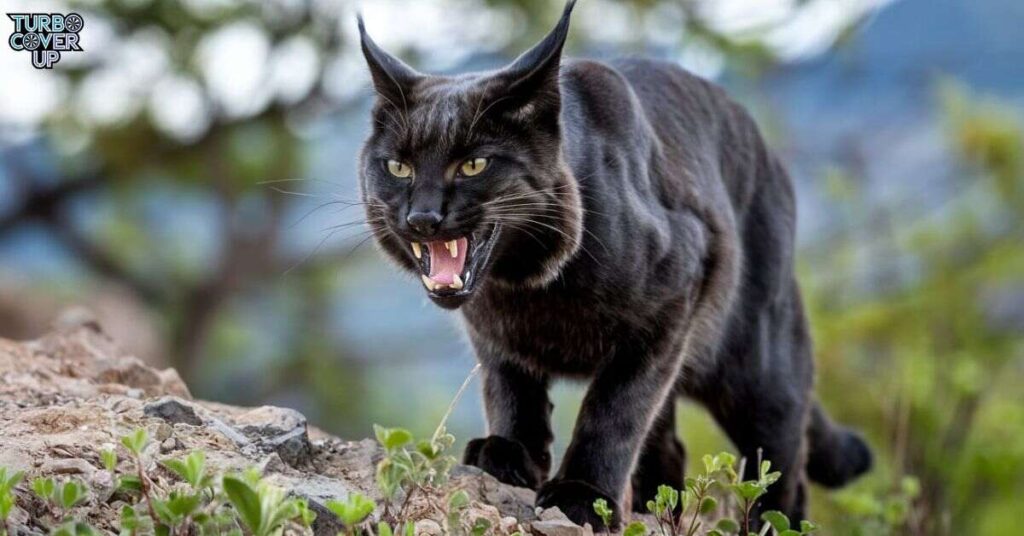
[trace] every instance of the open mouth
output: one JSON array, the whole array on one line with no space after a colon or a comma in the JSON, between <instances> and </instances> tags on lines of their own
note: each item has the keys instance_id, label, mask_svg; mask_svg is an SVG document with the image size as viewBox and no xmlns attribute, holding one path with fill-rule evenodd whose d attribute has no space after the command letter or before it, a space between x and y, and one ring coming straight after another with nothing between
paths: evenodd
<instances>
[{"instance_id":1,"label":"open mouth","mask_svg":"<svg viewBox=\"0 0 1024 536\"><path fill-rule=\"evenodd\" d=\"M412 242L410 246L413 254L419 264L422 282L432 297L444 297L465 296L470 294L483 274L500 227L496 224L490 228L453 239L433 241L421 243Z\"/></svg>"}]
</instances>

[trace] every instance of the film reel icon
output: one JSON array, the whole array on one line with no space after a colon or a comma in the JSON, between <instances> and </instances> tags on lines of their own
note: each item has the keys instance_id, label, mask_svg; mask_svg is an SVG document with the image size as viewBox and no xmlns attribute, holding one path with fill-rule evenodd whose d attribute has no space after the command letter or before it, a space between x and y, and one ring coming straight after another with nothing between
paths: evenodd
<instances>
[{"instance_id":1,"label":"film reel icon","mask_svg":"<svg viewBox=\"0 0 1024 536\"><path fill-rule=\"evenodd\" d=\"M71 13L65 17L64 22L65 30L71 32L76 33L80 31L84 25L84 21L82 17L76 13Z\"/></svg>"},{"instance_id":2,"label":"film reel icon","mask_svg":"<svg viewBox=\"0 0 1024 536\"><path fill-rule=\"evenodd\" d=\"M28 33L24 35L22 42L24 49L31 51L36 50L41 44L39 36L35 33Z\"/></svg>"}]
</instances>

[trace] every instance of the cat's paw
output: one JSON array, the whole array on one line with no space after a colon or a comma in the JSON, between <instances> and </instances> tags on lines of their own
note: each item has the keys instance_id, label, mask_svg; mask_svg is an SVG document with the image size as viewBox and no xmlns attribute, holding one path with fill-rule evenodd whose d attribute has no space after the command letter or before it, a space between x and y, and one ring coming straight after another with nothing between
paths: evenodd
<instances>
[{"instance_id":1,"label":"cat's paw","mask_svg":"<svg viewBox=\"0 0 1024 536\"><path fill-rule=\"evenodd\" d=\"M536 505L544 508L557 507L571 520L580 525L587 523L591 525L595 532L602 531L617 530L621 524L621 509L616 501L600 490L589 483L579 480L553 480L543 484L537 494ZM604 499L608 504L612 512L611 527L606 527L603 521L596 513L593 506L596 499Z\"/></svg>"},{"instance_id":2,"label":"cat's paw","mask_svg":"<svg viewBox=\"0 0 1024 536\"><path fill-rule=\"evenodd\" d=\"M517 441L498 436L490 436L485 438L474 439L468 443L464 454L463 463L477 467L485 471L504 483L516 486L537 489L543 481L545 477L544 471L535 463L525 446Z\"/></svg>"}]
</instances>

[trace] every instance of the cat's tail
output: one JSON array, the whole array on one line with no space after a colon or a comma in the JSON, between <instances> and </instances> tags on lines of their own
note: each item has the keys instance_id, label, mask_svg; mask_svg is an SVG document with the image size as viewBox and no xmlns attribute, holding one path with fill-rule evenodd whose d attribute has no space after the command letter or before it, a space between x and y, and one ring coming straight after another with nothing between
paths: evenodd
<instances>
[{"instance_id":1,"label":"cat's tail","mask_svg":"<svg viewBox=\"0 0 1024 536\"><path fill-rule=\"evenodd\" d=\"M829 488L837 488L843 486L869 470L872 465L872 454L865 440L855 432L831 421L819 404L815 402L811 411L807 435L808 443L807 475L811 480Z\"/></svg>"}]
</instances>

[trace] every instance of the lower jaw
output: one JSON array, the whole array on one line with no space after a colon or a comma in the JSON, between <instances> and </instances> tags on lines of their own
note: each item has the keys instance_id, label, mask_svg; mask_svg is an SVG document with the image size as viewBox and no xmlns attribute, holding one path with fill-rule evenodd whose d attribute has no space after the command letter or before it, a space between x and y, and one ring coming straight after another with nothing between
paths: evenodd
<instances>
[{"instance_id":1,"label":"lower jaw","mask_svg":"<svg viewBox=\"0 0 1024 536\"><path fill-rule=\"evenodd\" d=\"M436 294L431 292L427 295L435 304L442 308L451 310L456 309L464 304L471 296L471 292L466 292L455 294Z\"/></svg>"}]
</instances>

